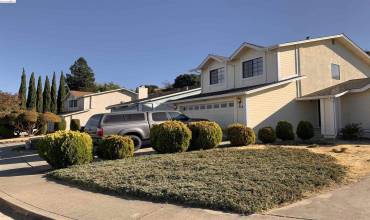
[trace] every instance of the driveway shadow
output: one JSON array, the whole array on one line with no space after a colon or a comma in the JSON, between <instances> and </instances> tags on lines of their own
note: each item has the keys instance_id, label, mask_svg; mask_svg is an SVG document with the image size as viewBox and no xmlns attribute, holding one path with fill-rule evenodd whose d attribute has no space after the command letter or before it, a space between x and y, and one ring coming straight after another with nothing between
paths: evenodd
<instances>
[{"instance_id":1,"label":"driveway shadow","mask_svg":"<svg viewBox=\"0 0 370 220\"><path fill-rule=\"evenodd\" d=\"M8 177L23 176L39 174L44 174L48 172L51 168L49 165L39 165L41 166L27 167L17 168L13 169L1 170L0 173L0 177Z\"/></svg>"}]
</instances>

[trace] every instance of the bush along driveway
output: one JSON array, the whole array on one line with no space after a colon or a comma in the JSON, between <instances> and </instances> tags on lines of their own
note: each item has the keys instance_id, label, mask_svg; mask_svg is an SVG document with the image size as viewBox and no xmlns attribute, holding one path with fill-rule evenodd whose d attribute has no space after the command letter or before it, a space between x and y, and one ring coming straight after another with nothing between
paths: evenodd
<instances>
[{"instance_id":1,"label":"bush along driveway","mask_svg":"<svg viewBox=\"0 0 370 220\"><path fill-rule=\"evenodd\" d=\"M313 153L303 149L273 148L262 149L218 149L171 154L154 155L110 161L98 162L89 164L74 166L49 173L49 177L67 182L89 190L112 193L123 196L132 196L149 200L177 203L195 207L200 207L235 212L245 214L250 214L275 207L285 203L292 202L303 198L306 193L312 192L335 183L341 183L347 170L341 165L337 164L335 159L330 156Z\"/></svg>"}]
</instances>

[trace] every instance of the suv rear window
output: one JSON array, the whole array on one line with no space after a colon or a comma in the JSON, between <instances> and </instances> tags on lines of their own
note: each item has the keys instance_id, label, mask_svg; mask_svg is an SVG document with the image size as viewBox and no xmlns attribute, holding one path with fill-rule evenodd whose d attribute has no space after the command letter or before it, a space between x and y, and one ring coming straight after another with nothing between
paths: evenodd
<instances>
[{"instance_id":1,"label":"suv rear window","mask_svg":"<svg viewBox=\"0 0 370 220\"><path fill-rule=\"evenodd\" d=\"M90 118L86 124L85 128L86 127L98 127L102 116L101 114L97 114L99 115L94 115L91 117Z\"/></svg>"},{"instance_id":2,"label":"suv rear window","mask_svg":"<svg viewBox=\"0 0 370 220\"><path fill-rule=\"evenodd\" d=\"M143 113L138 113L136 114L118 114L106 115L104 118L104 123L106 124L117 123L128 122L137 121L141 121L145 120L145 117Z\"/></svg>"},{"instance_id":3,"label":"suv rear window","mask_svg":"<svg viewBox=\"0 0 370 220\"><path fill-rule=\"evenodd\" d=\"M168 118L166 112L154 112L156 113L152 113L152 120L155 121L164 121L168 120Z\"/></svg>"}]
</instances>

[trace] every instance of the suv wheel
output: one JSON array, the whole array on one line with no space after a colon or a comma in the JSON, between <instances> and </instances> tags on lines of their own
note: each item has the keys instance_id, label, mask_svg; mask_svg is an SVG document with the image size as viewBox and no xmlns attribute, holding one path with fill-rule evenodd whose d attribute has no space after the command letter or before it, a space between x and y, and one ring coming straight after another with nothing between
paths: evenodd
<instances>
[{"instance_id":1,"label":"suv wheel","mask_svg":"<svg viewBox=\"0 0 370 220\"><path fill-rule=\"evenodd\" d=\"M127 135L133 140L134 144L134 151L136 151L140 149L142 145L142 142L141 138L135 135Z\"/></svg>"}]
</instances>

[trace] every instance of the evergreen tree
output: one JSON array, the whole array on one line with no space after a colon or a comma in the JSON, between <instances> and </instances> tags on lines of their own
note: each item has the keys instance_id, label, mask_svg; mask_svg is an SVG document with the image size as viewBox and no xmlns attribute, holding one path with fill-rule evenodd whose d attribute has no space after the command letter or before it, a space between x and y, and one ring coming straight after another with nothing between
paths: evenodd
<instances>
[{"instance_id":1,"label":"evergreen tree","mask_svg":"<svg viewBox=\"0 0 370 220\"><path fill-rule=\"evenodd\" d=\"M32 73L29 82L28 94L27 103L27 109L32 110L36 110L36 94L35 79L33 71Z\"/></svg>"},{"instance_id":2,"label":"evergreen tree","mask_svg":"<svg viewBox=\"0 0 370 220\"><path fill-rule=\"evenodd\" d=\"M57 91L56 78L55 71L53 74L51 90L51 96L50 111L53 113L57 113Z\"/></svg>"},{"instance_id":3,"label":"evergreen tree","mask_svg":"<svg viewBox=\"0 0 370 220\"><path fill-rule=\"evenodd\" d=\"M66 82L71 90L86 91L95 91L95 79L93 71L88 65L86 60L82 57L79 58L79 59L75 61L73 65L70 68L71 74L67 74Z\"/></svg>"},{"instance_id":4,"label":"evergreen tree","mask_svg":"<svg viewBox=\"0 0 370 220\"><path fill-rule=\"evenodd\" d=\"M42 81L41 76L38 77L37 92L37 104L36 111L42 113L43 111L43 98Z\"/></svg>"},{"instance_id":5,"label":"evergreen tree","mask_svg":"<svg viewBox=\"0 0 370 220\"><path fill-rule=\"evenodd\" d=\"M21 83L18 94L19 104L20 108L22 109L26 109L26 95L27 97L26 93L27 91L26 78L26 74L24 68L23 69L21 79Z\"/></svg>"},{"instance_id":6,"label":"evergreen tree","mask_svg":"<svg viewBox=\"0 0 370 220\"><path fill-rule=\"evenodd\" d=\"M58 91L57 102L57 106L58 114L64 112L64 107L63 103L66 97L66 90L65 79L63 71L61 73L59 85Z\"/></svg>"},{"instance_id":7,"label":"evergreen tree","mask_svg":"<svg viewBox=\"0 0 370 220\"><path fill-rule=\"evenodd\" d=\"M188 73L190 74L182 74L176 77L176 78L173 85L174 88L194 87L199 87L200 85L200 75L198 74Z\"/></svg>"},{"instance_id":8,"label":"evergreen tree","mask_svg":"<svg viewBox=\"0 0 370 220\"><path fill-rule=\"evenodd\" d=\"M50 112L51 96L50 86L50 82L48 76L46 76L45 83L44 83L43 100L43 112Z\"/></svg>"}]
</instances>

